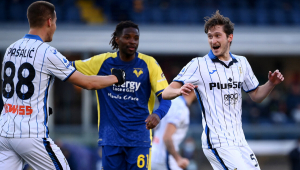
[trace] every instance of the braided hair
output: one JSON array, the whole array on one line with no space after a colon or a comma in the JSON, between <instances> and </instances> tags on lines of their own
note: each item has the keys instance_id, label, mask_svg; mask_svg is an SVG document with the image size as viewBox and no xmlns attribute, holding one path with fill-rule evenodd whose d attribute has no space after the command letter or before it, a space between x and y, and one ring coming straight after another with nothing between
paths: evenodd
<instances>
[{"instance_id":1,"label":"braided hair","mask_svg":"<svg viewBox=\"0 0 300 170\"><path fill-rule=\"evenodd\" d=\"M121 22L117 25L115 31L112 33L111 37L112 35L112 37L109 44L111 44L113 50L116 49L116 50L118 49L118 45L115 40L116 37L120 37L124 28L131 28L129 27L135 28L139 31L138 25L134 23L131 21L123 21Z\"/></svg>"}]
</instances>

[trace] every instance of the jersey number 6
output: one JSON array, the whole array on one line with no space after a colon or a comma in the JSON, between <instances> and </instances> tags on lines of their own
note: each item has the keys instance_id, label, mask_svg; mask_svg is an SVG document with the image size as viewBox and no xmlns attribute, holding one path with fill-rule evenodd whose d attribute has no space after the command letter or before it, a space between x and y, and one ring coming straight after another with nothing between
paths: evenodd
<instances>
[{"instance_id":1,"label":"jersey number 6","mask_svg":"<svg viewBox=\"0 0 300 170\"><path fill-rule=\"evenodd\" d=\"M34 86L32 82L35 76L35 70L33 66L29 63L23 63L20 67L17 75L19 80L17 83L16 88L16 92L18 97L23 100L27 100L28 99L33 95L34 91ZM5 63L3 72L4 78L3 85L3 89L2 94L3 92L3 97L7 98L7 99L12 97L15 90L14 89L14 83L13 79L15 75L15 66L13 62L9 61ZM25 86L27 86L27 92L25 92ZM23 93L22 91L21 87L22 89L23 87ZM28 72L28 73L25 72L29 71Z\"/></svg>"}]
</instances>

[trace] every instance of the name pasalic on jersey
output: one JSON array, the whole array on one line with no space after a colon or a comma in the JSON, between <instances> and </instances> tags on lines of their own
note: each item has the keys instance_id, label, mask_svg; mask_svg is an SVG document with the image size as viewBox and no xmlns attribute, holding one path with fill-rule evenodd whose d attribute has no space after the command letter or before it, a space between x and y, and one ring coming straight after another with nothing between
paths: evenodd
<instances>
[{"instance_id":1,"label":"name pasalic on jersey","mask_svg":"<svg viewBox=\"0 0 300 170\"><path fill-rule=\"evenodd\" d=\"M7 55L8 57L9 55L12 56L14 55L16 57L27 57L32 58L32 54L35 50L34 48L30 49L31 50L27 49L20 49L20 48L18 49L14 48L10 48Z\"/></svg>"},{"instance_id":2,"label":"name pasalic on jersey","mask_svg":"<svg viewBox=\"0 0 300 170\"><path fill-rule=\"evenodd\" d=\"M219 83L216 83L212 82L214 83L209 83L210 89L211 90L216 87L216 88L220 89L224 89L237 88L241 88L243 83L244 82L240 82L226 83L222 83L224 84L217 82Z\"/></svg>"}]
</instances>

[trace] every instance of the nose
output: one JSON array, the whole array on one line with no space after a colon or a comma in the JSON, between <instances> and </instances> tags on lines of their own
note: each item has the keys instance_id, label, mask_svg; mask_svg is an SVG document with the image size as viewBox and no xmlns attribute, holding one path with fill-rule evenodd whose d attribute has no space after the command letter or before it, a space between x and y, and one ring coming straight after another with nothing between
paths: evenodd
<instances>
[{"instance_id":1,"label":"nose","mask_svg":"<svg viewBox=\"0 0 300 170\"><path fill-rule=\"evenodd\" d=\"M130 38L129 41L129 43L134 44L138 43L137 42L134 38Z\"/></svg>"},{"instance_id":2,"label":"nose","mask_svg":"<svg viewBox=\"0 0 300 170\"><path fill-rule=\"evenodd\" d=\"M218 41L217 40L214 36L211 40L212 44L214 44Z\"/></svg>"}]
</instances>

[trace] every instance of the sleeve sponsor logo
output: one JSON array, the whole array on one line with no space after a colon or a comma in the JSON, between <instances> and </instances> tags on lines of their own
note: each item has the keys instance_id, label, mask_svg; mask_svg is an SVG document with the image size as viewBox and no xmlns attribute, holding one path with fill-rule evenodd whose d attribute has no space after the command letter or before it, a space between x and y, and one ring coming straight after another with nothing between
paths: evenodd
<instances>
[{"instance_id":1,"label":"sleeve sponsor logo","mask_svg":"<svg viewBox=\"0 0 300 170\"><path fill-rule=\"evenodd\" d=\"M55 49L50 49L50 50L53 54L57 54L57 50Z\"/></svg>"},{"instance_id":2,"label":"sleeve sponsor logo","mask_svg":"<svg viewBox=\"0 0 300 170\"><path fill-rule=\"evenodd\" d=\"M134 68L133 74L134 73L138 78L142 73L143 75L143 69L141 68Z\"/></svg>"},{"instance_id":3,"label":"sleeve sponsor logo","mask_svg":"<svg viewBox=\"0 0 300 170\"><path fill-rule=\"evenodd\" d=\"M66 67L66 69L67 67L68 69L71 64L71 62L70 62L65 58L63 57L62 59L63 63Z\"/></svg>"}]
</instances>

